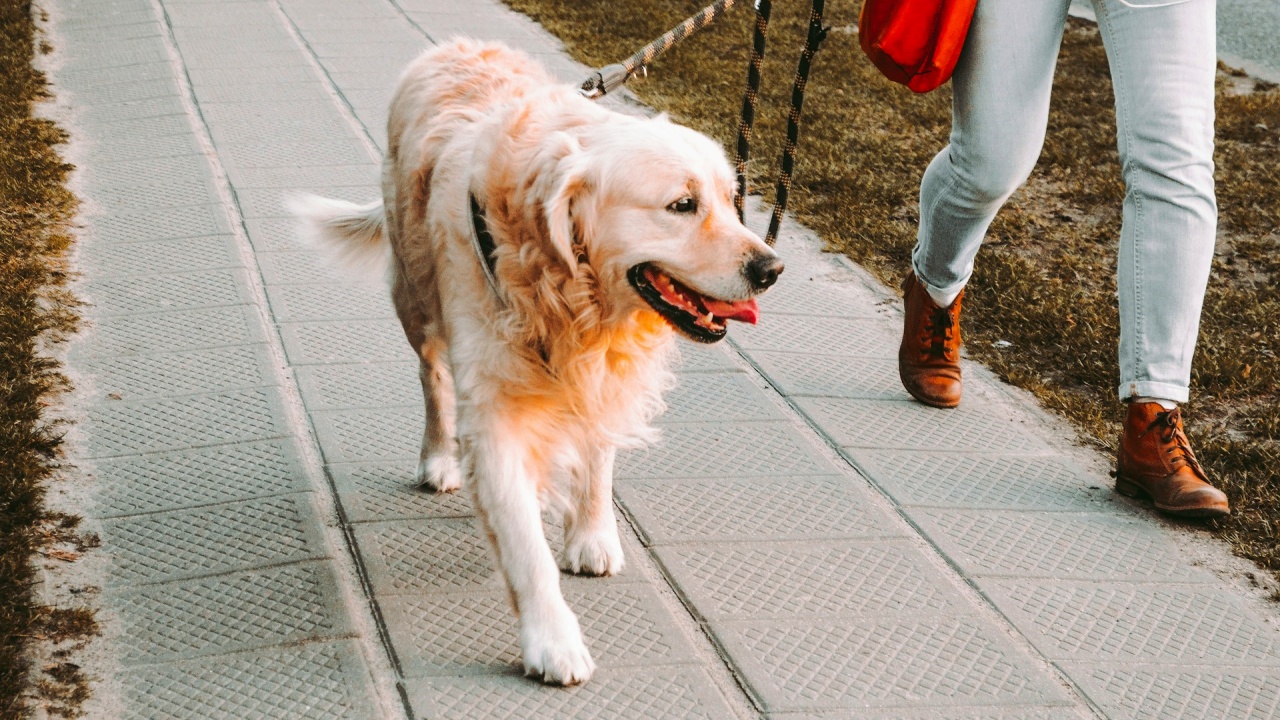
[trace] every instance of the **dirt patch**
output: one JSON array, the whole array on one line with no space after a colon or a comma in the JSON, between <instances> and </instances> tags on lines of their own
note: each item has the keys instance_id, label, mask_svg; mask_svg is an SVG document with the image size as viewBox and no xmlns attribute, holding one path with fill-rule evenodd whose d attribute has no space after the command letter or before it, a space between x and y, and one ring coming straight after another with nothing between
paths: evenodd
<instances>
[{"instance_id":1,"label":"dirt patch","mask_svg":"<svg viewBox=\"0 0 1280 720\"><path fill-rule=\"evenodd\" d=\"M67 659L75 647L97 631L92 613L83 609L42 607L32 599L35 576L32 560L37 552L51 558L71 559L97 539L78 533L78 518L50 513L44 504L45 486L58 466L62 429L48 408L69 386L46 350L76 329L76 302L64 289L68 280L67 252L72 240L70 228L77 201L64 185L72 168L59 157L56 147L67 139L61 128L32 114L36 104L47 97L45 77L31 66L37 52L50 51L37 35L29 1L0 0L0 717L24 717L34 703L57 715L74 715L88 685L76 665ZM47 640L66 655L32 669L25 652L33 640Z\"/></svg>"}]
</instances>

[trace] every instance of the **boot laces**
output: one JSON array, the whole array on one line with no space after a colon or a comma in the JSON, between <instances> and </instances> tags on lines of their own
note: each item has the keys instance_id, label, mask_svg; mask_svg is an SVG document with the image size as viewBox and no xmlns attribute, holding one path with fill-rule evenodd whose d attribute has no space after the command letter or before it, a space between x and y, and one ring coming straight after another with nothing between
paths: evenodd
<instances>
[{"instance_id":1,"label":"boot laces","mask_svg":"<svg viewBox=\"0 0 1280 720\"><path fill-rule=\"evenodd\" d=\"M925 349L926 357L947 359L949 342L956 323L949 308L935 308L928 318L921 344Z\"/></svg>"},{"instance_id":2,"label":"boot laces","mask_svg":"<svg viewBox=\"0 0 1280 720\"><path fill-rule=\"evenodd\" d=\"M1206 477L1190 446L1189 440L1182 427L1181 420L1181 408L1174 408L1173 410L1163 411L1158 414L1143 434L1158 431L1166 453L1170 458L1171 466L1175 468L1185 465L1192 469L1202 480Z\"/></svg>"}]
</instances>

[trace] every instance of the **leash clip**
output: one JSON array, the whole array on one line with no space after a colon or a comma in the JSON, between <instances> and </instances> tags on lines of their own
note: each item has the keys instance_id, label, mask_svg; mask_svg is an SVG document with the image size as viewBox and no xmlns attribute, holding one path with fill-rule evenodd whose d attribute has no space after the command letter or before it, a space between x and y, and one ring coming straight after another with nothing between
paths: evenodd
<instances>
[{"instance_id":1,"label":"leash clip","mask_svg":"<svg viewBox=\"0 0 1280 720\"><path fill-rule=\"evenodd\" d=\"M631 73L621 64L611 64L601 68L581 84L579 93L589 99L596 99L609 93L626 83Z\"/></svg>"}]
</instances>

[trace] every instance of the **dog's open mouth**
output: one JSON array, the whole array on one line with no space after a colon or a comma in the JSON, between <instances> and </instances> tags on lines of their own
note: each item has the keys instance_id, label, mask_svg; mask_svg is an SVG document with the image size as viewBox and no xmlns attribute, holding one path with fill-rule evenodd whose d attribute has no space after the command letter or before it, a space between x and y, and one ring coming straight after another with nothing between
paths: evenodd
<instances>
[{"instance_id":1,"label":"dog's open mouth","mask_svg":"<svg viewBox=\"0 0 1280 720\"><path fill-rule=\"evenodd\" d=\"M678 330L694 341L706 343L715 343L725 336L728 320L735 320L755 324L760 312L755 299L727 301L711 297L695 291L650 263L642 263L631 268L628 273L628 279L641 297Z\"/></svg>"}]
</instances>

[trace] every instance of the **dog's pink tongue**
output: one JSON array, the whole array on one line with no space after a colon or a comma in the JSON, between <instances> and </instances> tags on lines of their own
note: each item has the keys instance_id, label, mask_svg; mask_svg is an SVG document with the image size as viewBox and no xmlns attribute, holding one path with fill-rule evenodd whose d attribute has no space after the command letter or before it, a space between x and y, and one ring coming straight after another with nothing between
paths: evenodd
<instances>
[{"instance_id":1,"label":"dog's pink tongue","mask_svg":"<svg viewBox=\"0 0 1280 720\"><path fill-rule=\"evenodd\" d=\"M709 311L716 317L729 320L736 320L756 325L759 315L758 303L754 298L740 301L728 302L705 297L704 303Z\"/></svg>"}]
</instances>

